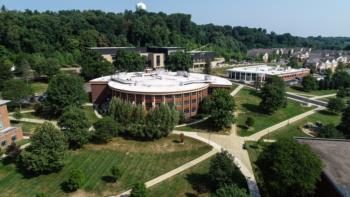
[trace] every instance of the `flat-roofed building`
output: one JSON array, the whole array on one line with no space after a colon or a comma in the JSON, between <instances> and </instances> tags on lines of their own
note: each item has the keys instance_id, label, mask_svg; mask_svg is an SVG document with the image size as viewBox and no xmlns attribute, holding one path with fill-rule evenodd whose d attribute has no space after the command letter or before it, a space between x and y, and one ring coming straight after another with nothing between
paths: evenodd
<instances>
[{"instance_id":1,"label":"flat-roofed building","mask_svg":"<svg viewBox=\"0 0 350 197\"><path fill-rule=\"evenodd\" d=\"M200 102L212 92L216 88L230 88L233 84L228 80L220 77L194 73L182 72L170 72L162 70L150 72L115 73L115 75L98 78L90 81L92 102L95 104L102 104L108 102L113 97L117 97L132 102L130 103L141 104L147 111L154 108L162 103L166 103L170 106L174 106L179 111L184 113L186 117L194 116L197 114Z\"/></svg>"},{"instance_id":2,"label":"flat-roofed building","mask_svg":"<svg viewBox=\"0 0 350 197\"><path fill-rule=\"evenodd\" d=\"M23 133L21 128L13 127L11 127L10 121L8 115L7 105L5 105L11 101L4 100L0 100L0 148L3 149L5 148L12 143L19 141L23 139Z\"/></svg>"},{"instance_id":3,"label":"flat-roofed building","mask_svg":"<svg viewBox=\"0 0 350 197\"><path fill-rule=\"evenodd\" d=\"M271 66L263 65L260 65L256 66L240 67L229 69L227 70L230 78L236 81L238 81L248 83L253 83L256 81L264 81L270 76L277 76L281 77L284 81L290 81L294 80L298 78L302 78L310 74L310 69L306 68L295 69L288 67Z\"/></svg>"},{"instance_id":4,"label":"flat-roofed building","mask_svg":"<svg viewBox=\"0 0 350 197\"><path fill-rule=\"evenodd\" d=\"M329 196L336 197L340 196L345 197L349 197L350 195L350 141L348 140L327 139L307 138L297 138L297 141L302 144L306 144L310 147L313 152L319 156L324 166L322 178L322 182L318 186L315 196L323 196L327 197Z\"/></svg>"}]
</instances>

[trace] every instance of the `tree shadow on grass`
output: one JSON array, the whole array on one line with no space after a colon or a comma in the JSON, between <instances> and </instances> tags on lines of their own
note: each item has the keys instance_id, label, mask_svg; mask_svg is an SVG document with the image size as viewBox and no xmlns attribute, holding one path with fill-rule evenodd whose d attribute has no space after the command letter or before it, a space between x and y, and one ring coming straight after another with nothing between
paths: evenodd
<instances>
[{"instance_id":1,"label":"tree shadow on grass","mask_svg":"<svg viewBox=\"0 0 350 197\"><path fill-rule=\"evenodd\" d=\"M258 105L248 103L244 103L242 106L246 109L251 112L260 114L264 114Z\"/></svg>"},{"instance_id":2,"label":"tree shadow on grass","mask_svg":"<svg viewBox=\"0 0 350 197\"><path fill-rule=\"evenodd\" d=\"M306 93L309 93L305 91L304 91L303 87L299 86L291 86L290 88L295 90L298 91Z\"/></svg>"},{"instance_id":3,"label":"tree shadow on grass","mask_svg":"<svg viewBox=\"0 0 350 197\"><path fill-rule=\"evenodd\" d=\"M60 185L61 190L66 193L71 193L75 191L73 190L72 190L68 187L68 183L65 181L63 181Z\"/></svg>"},{"instance_id":4,"label":"tree shadow on grass","mask_svg":"<svg viewBox=\"0 0 350 197\"><path fill-rule=\"evenodd\" d=\"M107 183L115 183L116 182L114 178L111 176L105 175L107 176L103 176L102 175L101 180Z\"/></svg>"},{"instance_id":5,"label":"tree shadow on grass","mask_svg":"<svg viewBox=\"0 0 350 197\"><path fill-rule=\"evenodd\" d=\"M190 183L192 187L196 192L200 194L210 192L212 188L210 186L210 180L208 174L191 173L186 176L186 180ZM191 193L187 193L186 196L190 196L192 195Z\"/></svg>"},{"instance_id":6,"label":"tree shadow on grass","mask_svg":"<svg viewBox=\"0 0 350 197\"><path fill-rule=\"evenodd\" d=\"M322 110L318 112L322 114L324 115L331 116L337 116L338 114L331 112L327 110Z\"/></svg>"}]
</instances>

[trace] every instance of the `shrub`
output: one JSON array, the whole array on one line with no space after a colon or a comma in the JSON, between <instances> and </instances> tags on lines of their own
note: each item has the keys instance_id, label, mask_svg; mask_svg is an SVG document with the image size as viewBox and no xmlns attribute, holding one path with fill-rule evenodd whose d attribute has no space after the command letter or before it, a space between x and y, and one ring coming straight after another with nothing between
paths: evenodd
<instances>
[{"instance_id":1,"label":"shrub","mask_svg":"<svg viewBox=\"0 0 350 197\"><path fill-rule=\"evenodd\" d=\"M111 175L113 176L111 176L115 182L122 176L122 173L118 166L113 166L111 169Z\"/></svg>"},{"instance_id":2,"label":"shrub","mask_svg":"<svg viewBox=\"0 0 350 197\"><path fill-rule=\"evenodd\" d=\"M111 140L113 136L117 136L118 132L118 130L117 123L110 117L105 117L103 118L98 120L94 125L95 130L93 136L94 139L93 140L100 143L106 143L110 140Z\"/></svg>"},{"instance_id":3,"label":"shrub","mask_svg":"<svg viewBox=\"0 0 350 197\"><path fill-rule=\"evenodd\" d=\"M248 117L245 123L247 127L251 127L254 126L255 121L252 117Z\"/></svg>"},{"instance_id":4,"label":"shrub","mask_svg":"<svg viewBox=\"0 0 350 197\"><path fill-rule=\"evenodd\" d=\"M144 183L136 183L132 188L130 195L130 197L146 197L147 195L147 191L146 187Z\"/></svg>"},{"instance_id":5,"label":"shrub","mask_svg":"<svg viewBox=\"0 0 350 197\"><path fill-rule=\"evenodd\" d=\"M241 189L235 185L225 185L214 192L213 197L249 197L246 190L245 189Z\"/></svg>"},{"instance_id":6,"label":"shrub","mask_svg":"<svg viewBox=\"0 0 350 197\"><path fill-rule=\"evenodd\" d=\"M80 170L73 170L70 174L69 178L68 179L65 183L65 186L68 191L72 192L78 190L80 188L81 188L85 181L85 177L84 173Z\"/></svg>"}]
</instances>

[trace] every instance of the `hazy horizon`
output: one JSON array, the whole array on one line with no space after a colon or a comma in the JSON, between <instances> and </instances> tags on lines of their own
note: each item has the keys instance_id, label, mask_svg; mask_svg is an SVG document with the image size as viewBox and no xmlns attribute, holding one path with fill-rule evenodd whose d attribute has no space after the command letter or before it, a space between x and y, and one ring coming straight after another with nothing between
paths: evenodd
<instances>
[{"instance_id":1,"label":"hazy horizon","mask_svg":"<svg viewBox=\"0 0 350 197\"><path fill-rule=\"evenodd\" d=\"M291 2L276 0L269 0L265 1L257 0L221 0L205 2L196 0L167 0L167 3L161 0L144 0L148 7L148 11L153 12L164 12L168 14L175 13L184 13L192 15L192 20L198 24L207 24L211 23L219 25L244 26L254 28L261 28L265 29L269 32L273 31L279 34L287 33L291 33L292 35L305 37L310 36L337 37L350 37L350 26L347 21L350 17L350 13L347 9L350 5L350 1L342 0L336 0L337 3L329 1L319 0L307 0L309 1L295 0ZM99 10L118 13L127 10L135 10L135 6L138 0L120 0L116 1L110 0L99 1L95 0L50 0L50 4L45 0L0 0L0 5L4 5L10 10L20 10L22 11L26 9L42 11L50 10L53 11L78 9L76 10Z\"/></svg>"}]
</instances>

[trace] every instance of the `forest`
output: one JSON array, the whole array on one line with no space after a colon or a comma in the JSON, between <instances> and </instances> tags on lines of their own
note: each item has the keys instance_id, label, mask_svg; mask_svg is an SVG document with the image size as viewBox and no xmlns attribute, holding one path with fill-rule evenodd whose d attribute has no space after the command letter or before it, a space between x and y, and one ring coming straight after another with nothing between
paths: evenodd
<instances>
[{"instance_id":1,"label":"forest","mask_svg":"<svg viewBox=\"0 0 350 197\"><path fill-rule=\"evenodd\" d=\"M196 49L216 51L219 55L229 59L235 59L240 60L244 58L248 49L255 48L288 47L311 47L317 49L350 49L350 38L310 37L306 38L294 36L290 34L278 34L259 28L220 26L212 24L198 25L191 20L191 15L183 14L175 14L155 13L143 11L126 11L122 13L113 13L94 10L84 11L74 10L53 12L51 11L41 12L28 10L24 11L7 10L3 5L0 12L0 59L7 59L14 63L23 62L23 58L30 63L34 61L49 59L56 62L61 66L72 66L81 64L82 54L88 47L105 46L134 46L138 47L153 46L178 46L185 47L189 50Z\"/></svg>"}]
</instances>

